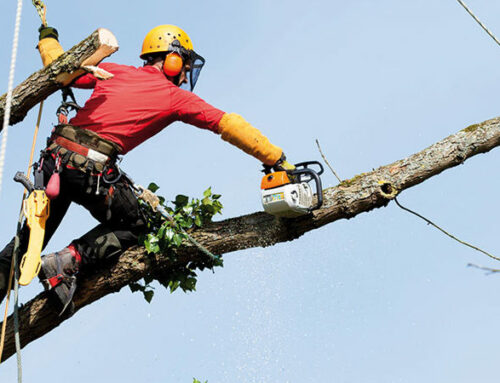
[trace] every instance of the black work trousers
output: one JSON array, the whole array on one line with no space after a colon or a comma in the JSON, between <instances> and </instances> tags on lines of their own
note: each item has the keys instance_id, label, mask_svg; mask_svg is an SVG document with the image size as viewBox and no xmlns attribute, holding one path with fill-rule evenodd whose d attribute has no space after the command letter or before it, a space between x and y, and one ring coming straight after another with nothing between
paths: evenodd
<instances>
[{"instance_id":1,"label":"black work trousers","mask_svg":"<svg viewBox=\"0 0 500 383\"><path fill-rule=\"evenodd\" d=\"M60 174L60 192L58 197L50 201L50 214L47 221L43 249L45 247L58 227L72 202L84 206L100 224L86 234L72 242L82 257L82 266L85 268L98 262L118 255L129 247L137 243L138 237L145 229L145 220L141 212L136 198L124 178L111 185L103 183L102 179L98 181L96 175L90 175L79 170L62 166ZM9 270L14 246L14 239L0 252L0 271ZM55 160L50 156L46 156L41 164L46 185L55 168ZM20 234L20 241L19 258L26 252L29 239L29 229L25 223Z\"/></svg>"}]
</instances>

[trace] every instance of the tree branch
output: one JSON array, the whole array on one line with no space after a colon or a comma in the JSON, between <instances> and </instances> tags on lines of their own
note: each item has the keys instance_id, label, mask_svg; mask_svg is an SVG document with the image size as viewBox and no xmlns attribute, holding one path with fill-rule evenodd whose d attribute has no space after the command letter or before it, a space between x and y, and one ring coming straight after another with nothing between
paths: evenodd
<instances>
[{"instance_id":1,"label":"tree branch","mask_svg":"<svg viewBox=\"0 0 500 383\"><path fill-rule=\"evenodd\" d=\"M469 158L480 153L484 153L500 145L500 117L464 129L409 157L341 182L337 187L324 189L324 206L310 215L291 219L279 219L262 212L256 213L212 223L192 233L194 238L213 253L222 254L253 247L268 247L280 242L291 241L310 231L340 219L348 219L360 214L386 205L397 195L404 190L418 184L447 169L461 164ZM174 265L166 257L156 256L148 256L144 248L135 247L128 250L113 264L98 270L92 275L81 279L74 299L76 311L108 294L117 292L130 283L139 280L148 274L160 274ZM52 330L64 321L52 307L45 293L41 293L20 309L20 331L21 343L23 347ZM7 338L4 354L5 359L15 353L12 320L9 316ZM178 253L181 259L193 258L202 256L195 247L187 245L180 248Z\"/></svg>"},{"instance_id":2,"label":"tree branch","mask_svg":"<svg viewBox=\"0 0 500 383\"><path fill-rule=\"evenodd\" d=\"M100 28L94 32L88 37L63 54L56 60L46 67L33 74L24 81L13 90L12 101L12 106L10 120L10 126L23 120L30 109L62 87L67 85L77 77L85 73L85 69L80 68L94 66L118 50L118 43L114 35L108 29ZM4 117L6 98L6 93L0 99L0 122Z\"/></svg>"}]
</instances>

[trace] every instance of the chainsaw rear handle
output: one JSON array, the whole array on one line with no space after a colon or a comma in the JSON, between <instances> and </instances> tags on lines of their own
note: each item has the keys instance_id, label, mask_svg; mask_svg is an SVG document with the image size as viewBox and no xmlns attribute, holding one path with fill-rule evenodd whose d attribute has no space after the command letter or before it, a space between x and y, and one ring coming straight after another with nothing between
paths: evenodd
<instances>
[{"instance_id":1,"label":"chainsaw rear handle","mask_svg":"<svg viewBox=\"0 0 500 383\"><path fill-rule=\"evenodd\" d=\"M294 165L297 168L305 169L309 169L309 165L315 165L319 166L320 171L314 172L318 175L319 175L323 174L324 170L324 168L322 164L318 161L304 161L306 162L301 162Z\"/></svg>"},{"instance_id":2,"label":"chainsaw rear handle","mask_svg":"<svg viewBox=\"0 0 500 383\"><path fill-rule=\"evenodd\" d=\"M34 190L34 186L33 184L27 177L23 172L17 171L14 177L14 181L17 182L21 183L28 191L30 193Z\"/></svg>"},{"instance_id":3,"label":"chainsaw rear handle","mask_svg":"<svg viewBox=\"0 0 500 383\"><path fill-rule=\"evenodd\" d=\"M319 175L323 173L323 166L319 162L315 161L308 161L310 162L305 162L294 165L297 166L303 166L303 168L294 170L289 173L294 176L297 176L299 182L302 182L302 175L307 175L311 178L309 180L304 182L309 182L314 179L316 186L317 201L316 205L309 209L310 212L314 210L318 209L322 206L323 202L322 187L322 183ZM320 166L320 171L319 173L306 166L311 164L316 164Z\"/></svg>"}]
</instances>

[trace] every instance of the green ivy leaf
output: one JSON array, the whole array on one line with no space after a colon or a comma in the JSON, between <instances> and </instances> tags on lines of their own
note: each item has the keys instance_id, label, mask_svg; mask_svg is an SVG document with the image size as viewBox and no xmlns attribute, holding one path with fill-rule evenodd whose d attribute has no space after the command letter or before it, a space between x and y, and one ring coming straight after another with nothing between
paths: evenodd
<instances>
[{"instance_id":1,"label":"green ivy leaf","mask_svg":"<svg viewBox=\"0 0 500 383\"><path fill-rule=\"evenodd\" d=\"M155 253L159 252L160 248L158 243L159 239L153 234L148 234L145 243L145 247L149 254L150 253Z\"/></svg>"},{"instance_id":2,"label":"green ivy leaf","mask_svg":"<svg viewBox=\"0 0 500 383\"><path fill-rule=\"evenodd\" d=\"M165 231L165 239L170 242L173 238L175 234L174 230L170 227L168 227Z\"/></svg>"},{"instance_id":3,"label":"green ivy leaf","mask_svg":"<svg viewBox=\"0 0 500 383\"><path fill-rule=\"evenodd\" d=\"M140 289L144 287L139 284L135 282L129 284L129 287L132 292L136 292L142 290Z\"/></svg>"},{"instance_id":4,"label":"green ivy leaf","mask_svg":"<svg viewBox=\"0 0 500 383\"><path fill-rule=\"evenodd\" d=\"M182 286L182 288L184 292L189 291L196 291L196 285L197 281L196 277L187 277Z\"/></svg>"},{"instance_id":5,"label":"green ivy leaf","mask_svg":"<svg viewBox=\"0 0 500 383\"><path fill-rule=\"evenodd\" d=\"M188 206L184 206L182 210L184 214L189 215L193 212L193 206L191 205L186 205Z\"/></svg>"},{"instance_id":6,"label":"green ivy leaf","mask_svg":"<svg viewBox=\"0 0 500 383\"><path fill-rule=\"evenodd\" d=\"M203 209L204 211L209 213L210 216L212 216L215 214L216 210L216 209L213 205L209 204L205 205L204 204ZM208 217L210 218L212 217Z\"/></svg>"},{"instance_id":7,"label":"green ivy leaf","mask_svg":"<svg viewBox=\"0 0 500 383\"><path fill-rule=\"evenodd\" d=\"M154 193L160 188L158 185L153 182L152 182L148 185L148 189Z\"/></svg>"},{"instance_id":8,"label":"green ivy leaf","mask_svg":"<svg viewBox=\"0 0 500 383\"><path fill-rule=\"evenodd\" d=\"M194 223L197 227L201 227L202 225L202 221L199 215L198 214L195 218Z\"/></svg>"},{"instance_id":9,"label":"green ivy leaf","mask_svg":"<svg viewBox=\"0 0 500 383\"><path fill-rule=\"evenodd\" d=\"M175 234L173 237L173 242L176 247L180 246L182 242L182 238L179 234Z\"/></svg>"},{"instance_id":10,"label":"green ivy leaf","mask_svg":"<svg viewBox=\"0 0 500 383\"><path fill-rule=\"evenodd\" d=\"M145 300L149 303L151 303L152 299L154 295L154 291L150 290L143 292Z\"/></svg>"},{"instance_id":11,"label":"green ivy leaf","mask_svg":"<svg viewBox=\"0 0 500 383\"><path fill-rule=\"evenodd\" d=\"M162 225L158 231L157 233L157 237L160 239L164 238L166 229L166 226L164 225Z\"/></svg>"},{"instance_id":12,"label":"green ivy leaf","mask_svg":"<svg viewBox=\"0 0 500 383\"><path fill-rule=\"evenodd\" d=\"M179 287L180 283L179 281L171 281L169 284L170 290L172 294L178 287Z\"/></svg>"},{"instance_id":13,"label":"green ivy leaf","mask_svg":"<svg viewBox=\"0 0 500 383\"><path fill-rule=\"evenodd\" d=\"M208 197L211 196L212 192L211 191L211 187L210 187L204 191L203 194L204 197Z\"/></svg>"},{"instance_id":14,"label":"green ivy leaf","mask_svg":"<svg viewBox=\"0 0 500 383\"><path fill-rule=\"evenodd\" d=\"M184 195L177 195L174 202L177 208L179 208L185 206L189 201L189 197L188 197Z\"/></svg>"}]
</instances>

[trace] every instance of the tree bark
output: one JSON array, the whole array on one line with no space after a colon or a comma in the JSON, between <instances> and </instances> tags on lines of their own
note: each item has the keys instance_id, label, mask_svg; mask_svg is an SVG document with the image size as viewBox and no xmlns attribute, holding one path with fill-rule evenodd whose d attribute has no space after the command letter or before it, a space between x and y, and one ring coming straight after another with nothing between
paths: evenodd
<instances>
[{"instance_id":1,"label":"tree bark","mask_svg":"<svg viewBox=\"0 0 500 383\"><path fill-rule=\"evenodd\" d=\"M10 120L10 125L13 125L23 120L30 109L62 87L66 86L77 77L86 72L81 67L95 66L105 58L118 50L118 43L114 35L107 29L100 28L94 32L88 37L63 54L48 66L33 74L24 81L13 90ZM0 97L0 121L3 121L6 104L6 93Z\"/></svg>"},{"instance_id":2,"label":"tree bark","mask_svg":"<svg viewBox=\"0 0 500 383\"><path fill-rule=\"evenodd\" d=\"M500 117L464 129L411 156L367 173L361 174L323 191L324 201L323 207L309 215L291 219L282 219L260 212L212 223L191 233L194 238L213 253L222 254L253 247L268 247L280 242L291 241L310 231L340 219L349 219L361 213L385 206L402 191L424 181L446 169L459 165L469 158L477 154L486 152L500 145ZM92 275L82 278L74 298L75 312L106 295L116 292L131 283L139 280L148 274L159 275L174 265L167 257L147 255L145 249L137 246L128 250L114 263L98 270ZM58 316L46 294L42 293L20 308L20 339L23 347L52 330L66 319ZM12 320L9 316L7 338L4 353L4 360L15 353ZM176 251L180 259L203 257L195 247L187 244Z\"/></svg>"}]
</instances>

